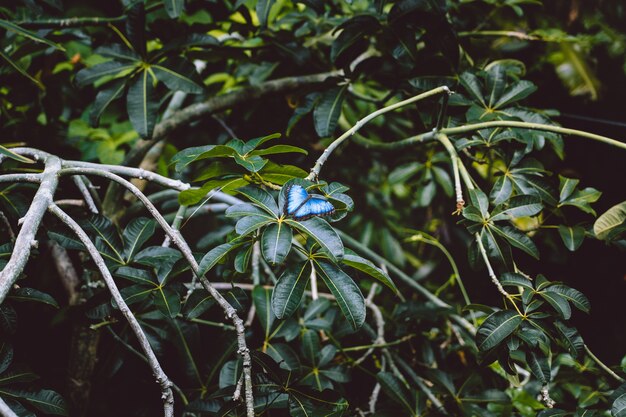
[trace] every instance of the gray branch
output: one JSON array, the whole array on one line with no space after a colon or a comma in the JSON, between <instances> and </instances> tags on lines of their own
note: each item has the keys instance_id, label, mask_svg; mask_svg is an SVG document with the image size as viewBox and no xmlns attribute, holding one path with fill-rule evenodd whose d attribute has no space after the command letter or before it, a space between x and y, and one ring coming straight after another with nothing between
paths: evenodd
<instances>
[{"instance_id":1,"label":"gray branch","mask_svg":"<svg viewBox=\"0 0 626 417\"><path fill-rule=\"evenodd\" d=\"M168 377L162 369L160 364L148 340L139 323L121 295L110 272L107 267L105 262L95 246L91 241L84 230L79 226L77 222L56 205L52 202L47 209L54 214L73 231L86 248L99 270L111 294L119 309L126 319L137 338L142 349L148 360L150 366L158 384L161 386L162 398L164 405L164 417L173 417L174 413L174 400L171 388L172 384Z\"/></svg>"},{"instance_id":2,"label":"gray branch","mask_svg":"<svg viewBox=\"0 0 626 417\"><path fill-rule=\"evenodd\" d=\"M0 398L0 415L3 417L18 417L2 398Z\"/></svg>"},{"instance_id":3,"label":"gray branch","mask_svg":"<svg viewBox=\"0 0 626 417\"><path fill-rule=\"evenodd\" d=\"M205 276L199 274L199 266L190 248L178 230L172 228L149 199L134 185L129 181L111 172L89 168L66 168L61 171L61 175L94 175L106 178L119 184L130 192L141 201L169 237L174 245L180 250L191 267L192 271L199 279L203 286L222 308L227 318L233 322L237 333L238 347L238 353L243 359L243 368L247 417L254 417L254 404L251 374L251 356L245 340L245 329L243 320L237 315L236 311L228 301L211 284Z\"/></svg>"},{"instance_id":4,"label":"gray branch","mask_svg":"<svg viewBox=\"0 0 626 417\"><path fill-rule=\"evenodd\" d=\"M31 250L35 242L36 233L49 204L52 203L53 195L58 185L58 173L61 168L61 160L53 156L48 156L45 161L45 167L44 171L41 175L41 183L26 214L21 220L22 227L16 238L13 251L9 260L0 274L0 303L2 303L15 282L22 272L29 258Z\"/></svg>"}]
</instances>

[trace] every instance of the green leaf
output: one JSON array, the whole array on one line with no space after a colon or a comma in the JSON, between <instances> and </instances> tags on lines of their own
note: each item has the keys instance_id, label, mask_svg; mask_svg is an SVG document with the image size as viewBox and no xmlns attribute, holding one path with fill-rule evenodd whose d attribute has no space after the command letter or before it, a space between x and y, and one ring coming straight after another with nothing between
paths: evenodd
<instances>
[{"instance_id":1,"label":"green leaf","mask_svg":"<svg viewBox=\"0 0 626 417\"><path fill-rule=\"evenodd\" d=\"M584 348L584 342L582 338L578 332L575 328L569 327L559 321L555 321L554 325L558 332L561 337L560 338L563 342L574 359L576 359L582 356Z\"/></svg>"},{"instance_id":2,"label":"green leaf","mask_svg":"<svg viewBox=\"0 0 626 417\"><path fill-rule=\"evenodd\" d=\"M253 245L248 245L241 250L235 255L234 264L235 271L242 274L247 272L249 267L252 254Z\"/></svg>"},{"instance_id":3,"label":"green leaf","mask_svg":"<svg viewBox=\"0 0 626 417\"><path fill-rule=\"evenodd\" d=\"M589 314L591 306L589 301L586 296L577 290L561 284L556 284L550 286L545 289L549 292L554 292L559 294L571 303L578 309Z\"/></svg>"},{"instance_id":4,"label":"green leaf","mask_svg":"<svg viewBox=\"0 0 626 417\"><path fill-rule=\"evenodd\" d=\"M121 289L120 292L126 304L130 305L146 300L155 289L155 287L147 287L143 284L136 284ZM112 301L113 305L116 305L114 301Z\"/></svg>"},{"instance_id":5,"label":"green leaf","mask_svg":"<svg viewBox=\"0 0 626 417\"><path fill-rule=\"evenodd\" d=\"M155 305L161 314L166 317L173 318L177 316L181 309L181 303L179 294L171 288L158 287L153 293L155 298Z\"/></svg>"},{"instance_id":6,"label":"green leaf","mask_svg":"<svg viewBox=\"0 0 626 417\"><path fill-rule=\"evenodd\" d=\"M16 288L10 293L9 298L16 301L30 301L37 302L49 305L59 309L59 305L56 301L52 296L48 294L32 288L20 287L21 288Z\"/></svg>"},{"instance_id":7,"label":"green leaf","mask_svg":"<svg viewBox=\"0 0 626 417\"><path fill-rule=\"evenodd\" d=\"M36 85L42 90L45 90L45 86L41 82L41 81L36 78L32 76L19 64L13 60L10 56L0 49L0 58L4 59L4 60L23 76L28 79Z\"/></svg>"},{"instance_id":8,"label":"green leaf","mask_svg":"<svg viewBox=\"0 0 626 417\"><path fill-rule=\"evenodd\" d=\"M198 274L200 276L204 275L226 256L230 252L235 249L241 246L243 242L234 243L230 242L218 246L214 248L205 255L199 263Z\"/></svg>"},{"instance_id":9,"label":"green leaf","mask_svg":"<svg viewBox=\"0 0 626 417\"><path fill-rule=\"evenodd\" d=\"M176 262L182 258L181 252L173 248L158 246L152 246L144 249L135 256L134 261L139 264L148 266L153 268L160 284L164 285L172 270Z\"/></svg>"},{"instance_id":10,"label":"green leaf","mask_svg":"<svg viewBox=\"0 0 626 417\"><path fill-rule=\"evenodd\" d=\"M277 318L282 319L289 317L295 312L299 305L311 275L311 267L310 262L306 261L296 265L289 266L279 278L277 283L274 288L272 295L272 308Z\"/></svg>"},{"instance_id":11,"label":"green leaf","mask_svg":"<svg viewBox=\"0 0 626 417\"><path fill-rule=\"evenodd\" d=\"M313 218L300 222L290 219L285 220L284 222L314 239L320 246L323 250L334 262L342 259L344 255L344 248L343 243L337 233L328 222L318 217L313 217Z\"/></svg>"},{"instance_id":12,"label":"green leaf","mask_svg":"<svg viewBox=\"0 0 626 417\"><path fill-rule=\"evenodd\" d=\"M281 137L281 133L276 133L252 139L249 140L242 145L240 155L245 155L253 153L257 154L254 150L259 146L270 140L276 139ZM229 142L230 143L233 141ZM288 145L283 145L286 146Z\"/></svg>"},{"instance_id":13,"label":"green leaf","mask_svg":"<svg viewBox=\"0 0 626 417\"><path fill-rule=\"evenodd\" d=\"M189 321L200 316L212 306L215 304L215 300L206 290L202 289L194 291L191 295L185 302L183 309L183 314Z\"/></svg>"},{"instance_id":14,"label":"green leaf","mask_svg":"<svg viewBox=\"0 0 626 417\"><path fill-rule=\"evenodd\" d=\"M324 260L312 259L316 266L316 270L326 285L334 296L344 316L353 329L357 330L361 327L365 320L366 315L365 300L357 284L344 272L335 264Z\"/></svg>"},{"instance_id":15,"label":"green leaf","mask_svg":"<svg viewBox=\"0 0 626 417\"><path fill-rule=\"evenodd\" d=\"M158 100L151 76L148 70L143 70L130 85L127 96L127 109L128 115L133 127L142 138L147 139L151 137L156 121L160 102Z\"/></svg>"},{"instance_id":16,"label":"green leaf","mask_svg":"<svg viewBox=\"0 0 626 417\"><path fill-rule=\"evenodd\" d=\"M410 393L405 385L393 374L389 372L379 372L376 377L386 395L396 402L403 406L407 413L412 416L415 415L415 411Z\"/></svg>"},{"instance_id":17,"label":"green leaf","mask_svg":"<svg viewBox=\"0 0 626 417\"><path fill-rule=\"evenodd\" d=\"M571 227L560 225L558 227L559 234L563 242L567 249L571 251L575 251L579 248L583 241L585 236L585 231L583 227L577 226Z\"/></svg>"},{"instance_id":18,"label":"green leaf","mask_svg":"<svg viewBox=\"0 0 626 417\"><path fill-rule=\"evenodd\" d=\"M282 222L269 225L264 231L261 240L261 248L264 259L269 263L273 265L279 264L283 262L285 258L291 250L291 243L293 236L292 229Z\"/></svg>"},{"instance_id":19,"label":"green leaf","mask_svg":"<svg viewBox=\"0 0 626 417\"><path fill-rule=\"evenodd\" d=\"M472 189L474 190L469 190L469 194L472 205L479 209L481 215L483 219L489 218L489 201L487 196L479 189Z\"/></svg>"},{"instance_id":20,"label":"green leaf","mask_svg":"<svg viewBox=\"0 0 626 417\"><path fill-rule=\"evenodd\" d=\"M476 342L479 351L484 352L489 350L497 346L516 330L522 322L523 318L515 312L508 310L504 310L502 311L498 311L490 315L481 325L477 331Z\"/></svg>"},{"instance_id":21,"label":"green leaf","mask_svg":"<svg viewBox=\"0 0 626 417\"><path fill-rule=\"evenodd\" d=\"M550 371L550 366L547 358L540 353L535 351L529 351L527 355L526 359L530 369L534 376L542 382L542 384L546 384L551 380Z\"/></svg>"},{"instance_id":22,"label":"green leaf","mask_svg":"<svg viewBox=\"0 0 626 417\"><path fill-rule=\"evenodd\" d=\"M230 192L245 185L249 184L247 181L240 177L235 177L233 178L207 181L200 189L191 189L185 190L179 193L178 198L180 205L192 206L199 203L204 200L209 192L218 189L225 193Z\"/></svg>"},{"instance_id":23,"label":"green leaf","mask_svg":"<svg viewBox=\"0 0 626 417\"><path fill-rule=\"evenodd\" d=\"M493 106L494 110L500 108L521 100L527 97L531 94L537 90L537 88L532 82L524 80L520 80L512 84L506 89Z\"/></svg>"},{"instance_id":24,"label":"green leaf","mask_svg":"<svg viewBox=\"0 0 626 417\"><path fill-rule=\"evenodd\" d=\"M13 360L14 352L13 348L11 344L5 341L0 341L0 373L3 373L9 366Z\"/></svg>"},{"instance_id":25,"label":"green leaf","mask_svg":"<svg viewBox=\"0 0 626 417\"><path fill-rule=\"evenodd\" d=\"M566 299L559 294L555 292L550 292L546 290L538 293L561 315L561 317L566 320L571 317L571 309Z\"/></svg>"},{"instance_id":26,"label":"green leaf","mask_svg":"<svg viewBox=\"0 0 626 417\"><path fill-rule=\"evenodd\" d=\"M534 290L532 281L522 275L517 273L506 272L501 275L500 281L501 285L506 286L513 286L515 287L520 286L530 290Z\"/></svg>"},{"instance_id":27,"label":"green leaf","mask_svg":"<svg viewBox=\"0 0 626 417\"><path fill-rule=\"evenodd\" d=\"M169 59L162 63L150 65L150 67L159 81L162 81L171 91L180 91L192 94L198 94L203 92L203 86L194 78L197 78L195 68L192 64L182 59L175 61ZM182 0L171 0L173 1L182 2Z\"/></svg>"},{"instance_id":28,"label":"green leaf","mask_svg":"<svg viewBox=\"0 0 626 417\"><path fill-rule=\"evenodd\" d=\"M256 155L242 156L238 155L234 155L233 157L236 163L244 168L249 171L255 173L259 171L264 167L268 160Z\"/></svg>"},{"instance_id":29,"label":"green leaf","mask_svg":"<svg viewBox=\"0 0 626 417\"><path fill-rule=\"evenodd\" d=\"M93 127L97 125L101 116L106 109L113 101L121 96L126 86L126 80L116 80L111 83L109 87L103 89L98 92L90 113L90 123Z\"/></svg>"},{"instance_id":30,"label":"green leaf","mask_svg":"<svg viewBox=\"0 0 626 417\"><path fill-rule=\"evenodd\" d=\"M272 290L261 286L255 286L252 292L252 297L255 308L256 308L257 316L265 333L265 340L269 340L269 337L272 326L276 317L273 311L272 304Z\"/></svg>"},{"instance_id":31,"label":"green leaf","mask_svg":"<svg viewBox=\"0 0 626 417\"><path fill-rule=\"evenodd\" d=\"M465 72L458 78L461 84L474 100L482 104L483 107L488 107L485 103L483 98L482 89L480 81L477 76L469 72Z\"/></svg>"},{"instance_id":32,"label":"green leaf","mask_svg":"<svg viewBox=\"0 0 626 417\"><path fill-rule=\"evenodd\" d=\"M494 205L498 205L502 203L508 199L512 193L513 185L511 181L508 177L503 175L503 176L498 177L490 193L490 197Z\"/></svg>"},{"instance_id":33,"label":"green leaf","mask_svg":"<svg viewBox=\"0 0 626 417\"><path fill-rule=\"evenodd\" d=\"M98 47L94 52L96 54L122 61L128 61L137 63L141 62L141 57L133 51L124 45L118 44L114 44L112 45L106 45Z\"/></svg>"},{"instance_id":34,"label":"green leaf","mask_svg":"<svg viewBox=\"0 0 626 417\"><path fill-rule=\"evenodd\" d=\"M81 70L76 75L75 80L77 87L83 87L92 83L106 76L112 76L123 72L133 68L136 66L135 64L121 63L117 61L107 61Z\"/></svg>"},{"instance_id":35,"label":"green leaf","mask_svg":"<svg viewBox=\"0 0 626 417\"><path fill-rule=\"evenodd\" d=\"M132 267L123 266L123 267L118 268L114 271L113 276L120 277L129 280L135 283L150 286L156 287L158 283L152 272L146 270Z\"/></svg>"},{"instance_id":36,"label":"green leaf","mask_svg":"<svg viewBox=\"0 0 626 417\"><path fill-rule=\"evenodd\" d=\"M31 163L35 163L35 161L21 155L15 153L11 151L3 146L0 145L0 154L1 154L11 159L15 160L19 162L33 164Z\"/></svg>"},{"instance_id":37,"label":"green leaf","mask_svg":"<svg viewBox=\"0 0 626 417\"><path fill-rule=\"evenodd\" d=\"M132 220L126 227L123 232L124 250L124 255L127 262L129 262L143 245L153 236L156 228L156 222L152 219L140 217Z\"/></svg>"},{"instance_id":38,"label":"green leaf","mask_svg":"<svg viewBox=\"0 0 626 417\"><path fill-rule=\"evenodd\" d=\"M558 207L567 206L574 206L578 208L584 212L591 214L595 216L596 215L595 210L594 211L590 204L596 202L600 197L602 193L594 188L589 187L584 189L574 191L564 199L560 199Z\"/></svg>"},{"instance_id":39,"label":"green leaf","mask_svg":"<svg viewBox=\"0 0 626 417\"><path fill-rule=\"evenodd\" d=\"M616 237L619 233L624 231L626 222L626 201L625 201L612 207L600 216L598 218L595 222L593 228L594 233L599 240L611 240Z\"/></svg>"},{"instance_id":40,"label":"green leaf","mask_svg":"<svg viewBox=\"0 0 626 417\"><path fill-rule=\"evenodd\" d=\"M106 246L112 253L116 261L123 264L124 262L122 242L117 231L109 219L98 215L94 215L83 222L83 228L88 231L94 233Z\"/></svg>"},{"instance_id":41,"label":"green leaf","mask_svg":"<svg viewBox=\"0 0 626 417\"><path fill-rule=\"evenodd\" d=\"M229 207L225 212L226 217L233 218L248 216L266 216L267 218L267 213L259 208L255 205L247 203L241 203Z\"/></svg>"},{"instance_id":42,"label":"green leaf","mask_svg":"<svg viewBox=\"0 0 626 417\"><path fill-rule=\"evenodd\" d=\"M347 90L347 86L343 86L330 89L323 93L316 105L313 113L316 133L321 137L327 137L332 135L336 128L339 117L341 113L343 101Z\"/></svg>"},{"instance_id":43,"label":"green leaf","mask_svg":"<svg viewBox=\"0 0 626 417\"><path fill-rule=\"evenodd\" d=\"M275 0L257 0L256 7L256 11L260 26L265 27L267 26L270 13L271 9L275 2Z\"/></svg>"},{"instance_id":44,"label":"green leaf","mask_svg":"<svg viewBox=\"0 0 626 417\"><path fill-rule=\"evenodd\" d=\"M241 359L237 359L228 362L223 366L220 372L219 379L219 387L224 388L236 386L242 373L243 369L243 364Z\"/></svg>"},{"instance_id":45,"label":"green leaf","mask_svg":"<svg viewBox=\"0 0 626 417\"><path fill-rule=\"evenodd\" d=\"M490 220L495 221L506 220L514 218L533 216L540 212L543 206L539 197L534 195L518 195L509 199L506 207L496 207L493 211Z\"/></svg>"},{"instance_id":46,"label":"green leaf","mask_svg":"<svg viewBox=\"0 0 626 417\"><path fill-rule=\"evenodd\" d=\"M626 417L626 394L623 394L617 398L612 404L611 413L613 417Z\"/></svg>"},{"instance_id":47,"label":"green leaf","mask_svg":"<svg viewBox=\"0 0 626 417\"><path fill-rule=\"evenodd\" d=\"M537 417L565 417L569 415L569 412L559 409L547 409L540 411L537 415Z\"/></svg>"},{"instance_id":48,"label":"green leaf","mask_svg":"<svg viewBox=\"0 0 626 417\"><path fill-rule=\"evenodd\" d=\"M510 226L498 227L493 226L488 228L494 231L505 239L509 243L513 246L518 248L522 250L536 259L539 259L539 253L537 247L527 235Z\"/></svg>"},{"instance_id":49,"label":"green leaf","mask_svg":"<svg viewBox=\"0 0 626 417\"><path fill-rule=\"evenodd\" d=\"M289 153L301 153L307 155L308 153L307 151L301 148L295 146L289 145L276 145L268 148L257 150L250 152L251 155L256 155L260 156L269 155Z\"/></svg>"},{"instance_id":50,"label":"green leaf","mask_svg":"<svg viewBox=\"0 0 626 417\"><path fill-rule=\"evenodd\" d=\"M25 401L37 409L46 414L51 414L55 415L68 416L68 411L67 406L64 399L55 391L43 389L38 391L16 390L7 388L3 388L0 392L5 395Z\"/></svg>"},{"instance_id":51,"label":"green leaf","mask_svg":"<svg viewBox=\"0 0 626 417\"><path fill-rule=\"evenodd\" d=\"M357 255L351 254L345 254L342 260L342 263L367 274L379 281L391 289L394 293L398 294L398 289L386 272L379 268L370 261Z\"/></svg>"},{"instance_id":52,"label":"green leaf","mask_svg":"<svg viewBox=\"0 0 626 417\"><path fill-rule=\"evenodd\" d=\"M167 13L170 18L178 18L181 14L184 8L184 0L163 0L164 7Z\"/></svg>"},{"instance_id":53,"label":"green leaf","mask_svg":"<svg viewBox=\"0 0 626 417\"><path fill-rule=\"evenodd\" d=\"M275 219L266 215L253 215L249 216L243 217L236 223L235 230L241 237L245 236L276 220Z\"/></svg>"},{"instance_id":54,"label":"green leaf","mask_svg":"<svg viewBox=\"0 0 626 417\"><path fill-rule=\"evenodd\" d=\"M3 19L0 19L0 27L12 32L16 33L27 38L36 42L43 43L56 49L63 51L65 50L62 46L37 35L35 33L25 29L13 23Z\"/></svg>"},{"instance_id":55,"label":"green leaf","mask_svg":"<svg viewBox=\"0 0 626 417\"><path fill-rule=\"evenodd\" d=\"M247 197L251 201L257 205L276 218L280 217L280 211L273 197L266 191L254 186L249 185L238 189L237 192Z\"/></svg>"}]
</instances>

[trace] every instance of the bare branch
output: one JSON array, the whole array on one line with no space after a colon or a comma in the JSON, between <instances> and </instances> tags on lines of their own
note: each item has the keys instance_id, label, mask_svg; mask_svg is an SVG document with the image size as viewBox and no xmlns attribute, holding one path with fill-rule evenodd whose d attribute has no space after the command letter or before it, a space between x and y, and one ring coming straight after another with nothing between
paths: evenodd
<instances>
[{"instance_id":1,"label":"bare branch","mask_svg":"<svg viewBox=\"0 0 626 417\"><path fill-rule=\"evenodd\" d=\"M99 270L111 294L119 309L126 319L137 338L142 349L148 360L150 366L158 384L161 386L162 398L164 405L164 417L173 417L174 413L174 400L171 387L172 383L162 369L158 360L148 340L139 323L126 303L119 291L115 282L102 257L83 229L68 215L61 209L52 202L48 208L55 215L73 231L86 248Z\"/></svg>"},{"instance_id":2,"label":"bare branch","mask_svg":"<svg viewBox=\"0 0 626 417\"><path fill-rule=\"evenodd\" d=\"M95 214L100 213L93 198L88 188L84 181L84 177L79 176L75 176L73 179L77 187L83 196L85 202L90 211Z\"/></svg>"},{"instance_id":3,"label":"bare branch","mask_svg":"<svg viewBox=\"0 0 626 417\"><path fill-rule=\"evenodd\" d=\"M254 417L254 403L252 387L251 368L251 359L250 352L245 340L245 329L243 320L237 315L236 311L232 306L211 284L205 276L199 274L199 266L190 248L178 230L174 230L163 217L158 210L146 196L136 187L130 182L116 174L98 169L86 168L67 168L59 172L63 175L94 175L103 177L116 182L121 185L129 191L143 203L149 212L159 224L174 244L181 252L191 267L192 271L199 279L203 286L216 301L224 311L227 318L232 321L237 333L238 347L237 353L243 358L243 370L245 386L245 395L247 414L248 417Z\"/></svg>"},{"instance_id":4,"label":"bare branch","mask_svg":"<svg viewBox=\"0 0 626 417\"><path fill-rule=\"evenodd\" d=\"M0 415L3 417L18 417L2 398L0 398Z\"/></svg>"},{"instance_id":5,"label":"bare branch","mask_svg":"<svg viewBox=\"0 0 626 417\"><path fill-rule=\"evenodd\" d=\"M29 258L32 246L39 226L48 206L52 201L53 195L58 185L58 173L61 168L61 159L50 155L46 160L45 170L41 175L41 183L26 214L23 218L22 227L16 239L13 251L9 260L0 274L0 303L2 303L15 282L23 270Z\"/></svg>"}]
</instances>

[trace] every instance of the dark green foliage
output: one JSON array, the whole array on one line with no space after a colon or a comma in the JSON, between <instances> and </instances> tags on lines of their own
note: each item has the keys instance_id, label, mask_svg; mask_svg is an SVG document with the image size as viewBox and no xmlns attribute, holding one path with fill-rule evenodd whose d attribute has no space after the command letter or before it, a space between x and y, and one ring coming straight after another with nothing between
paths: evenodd
<instances>
[{"instance_id":1,"label":"dark green foliage","mask_svg":"<svg viewBox=\"0 0 626 417\"><path fill-rule=\"evenodd\" d=\"M583 341L595 337L580 316L592 313L589 298L577 289L567 262L600 239L615 248L625 248L626 208L622 202L607 210L601 187L613 204L623 200L621 183L606 186L584 177L566 158L568 137L557 132L561 118L556 110L544 110L548 85L560 79L567 94L598 98L603 90L621 90L626 39L621 24L626 11L620 2L606 1L592 8L579 2L515 0L212 1L159 0L88 3L30 0L0 7L1 115L3 122L2 168L8 173L39 172L41 164L10 149L22 141L65 158L141 167L179 181L176 191L135 183L190 244L200 275L208 278L245 323L245 337L252 359L253 404L256 415L329 416L368 414L379 416L626 416L626 385L617 383L625 368L602 369ZM162 414L158 391L132 332L79 240L51 216L45 218L33 247L34 258L0 307L0 397L19 415L72 415L88 403L87 416ZM245 403L232 397L243 385L244 365L231 320L194 275L182 252L164 236L156 221L133 196L119 193L102 178L90 178L98 215L75 203L81 196L64 174L54 199L77 219L97 248L175 388L176 416L245 416ZM33 185L6 180L0 190L0 269L7 264L33 195ZM286 213L287 188L295 184L333 204L333 214L297 220ZM47 248L52 241L67 250L80 278L67 302ZM77 355L93 359L83 390L88 399L81 404L76 389L65 383L65 371L78 363ZM96 348L53 357L42 340L66 350L83 329L101 339ZM383 114L363 125L367 115L443 85L452 90ZM39 335L36 355L24 347L25 321ZM594 73L617 62L621 79L608 82ZM326 153L332 140L353 126L357 127L339 147ZM618 317L597 331L613 344L608 328L621 329ZM598 267L597 277L584 277L601 285L606 271ZM322 154L322 169L309 171Z\"/></svg>"}]
</instances>

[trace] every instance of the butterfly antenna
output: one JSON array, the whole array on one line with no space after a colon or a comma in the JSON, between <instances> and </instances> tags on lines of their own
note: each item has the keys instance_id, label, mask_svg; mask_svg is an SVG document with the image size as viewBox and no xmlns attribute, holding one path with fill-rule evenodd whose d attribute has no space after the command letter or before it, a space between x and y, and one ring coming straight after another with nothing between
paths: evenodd
<instances>
[{"instance_id":1,"label":"butterfly antenna","mask_svg":"<svg viewBox=\"0 0 626 417\"><path fill-rule=\"evenodd\" d=\"M185 227L185 226L194 215L218 192L220 191L222 187L219 187L215 189L208 195L207 195L206 199L202 201L202 203L189 215L185 221L181 226L179 230Z\"/></svg>"}]
</instances>

